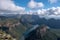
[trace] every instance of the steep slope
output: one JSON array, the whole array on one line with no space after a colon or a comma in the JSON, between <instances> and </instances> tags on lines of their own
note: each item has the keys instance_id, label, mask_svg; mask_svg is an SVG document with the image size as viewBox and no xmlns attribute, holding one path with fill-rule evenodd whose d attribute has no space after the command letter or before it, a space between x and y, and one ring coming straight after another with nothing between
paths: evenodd
<instances>
[{"instance_id":1,"label":"steep slope","mask_svg":"<svg viewBox=\"0 0 60 40\"><path fill-rule=\"evenodd\" d=\"M51 27L52 28L60 28L60 20L58 18L57 20L52 18L50 19L41 18L37 15L22 15L20 21L21 23L26 25L29 24L33 25L40 24L38 25L45 24Z\"/></svg>"},{"instance_id":2,"label":"steep slope","mask_svg":"<svg viewBox=\"0 0 60 40\"><path fill-rule=\"evenodd\" d=\"M23 34L26 30L26 27L21 24L20 25L13 27L12 26L11 33L11 34L16 36L18 40L20 39Z\"/></svg>"}]
</instances>

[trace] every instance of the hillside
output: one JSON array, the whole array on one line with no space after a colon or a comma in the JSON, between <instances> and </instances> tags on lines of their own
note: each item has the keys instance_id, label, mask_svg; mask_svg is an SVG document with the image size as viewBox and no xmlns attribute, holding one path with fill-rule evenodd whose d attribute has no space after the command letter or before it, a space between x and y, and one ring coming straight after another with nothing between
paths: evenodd
<instances>
[{"instance_id":1,"label":"hillside","mask_svg":"<svg viewBox=\"0 0 60 40\"><path fill-rule=\"evenodd\" d=\"M60 40L60 31L59 31L60 29L52 29L52 28L48 29L46 32L43 33L40 35L39 31L38 31L38 33L37 33L37 30L39 30L39 29L34 29L32 30L32 28L31 29L29 29L24 33L24 35L23 35L21 40L24 40L25 39L25 40L32 40L33 39L33 40L37 40L38 39L38 40L58 40L59 39ZM44 35L43 37L40 37L41 35ZM23 36L25 36L23 37ZM31 30L32 30L32 31Z\"/></svg>"},{"instance_id":2,"label":"hillside","mask_svg":"<svg viewBox=\"0 0 60 40\"><path fill-rule=\"evenodd\" d=\"M59 26L60 24L60 20L50 19L48 20L44 18L41 18L37 15L24 15L20 16L20 18L15 17L14 19L13 15L11 19L11 17L7 17L3 16L0 17L1 18L0 22L0 26L2 27L3 26L9 27L9 34L19 40L20 40L22 36L25 36L23 34L28 30L32 28L33 27L35 27L33 25L39 24L37 25L45 24L51 28L50 30L52 31L48 32L48 34L51 34L49 36L52 34L49 33L54 33L52 35L51 37L55 37L53 35L56 35L58 39L59 37L60 39L60 30L59 32L60 28ZM46 39L47 37L48 39L48 35L47 35ZM2 18L3 17L3 20ZM44 39L45 39L45 38L44 38Z\"/></svg>"},{"instance_id":3,"label":"hillside","mask_svg":"<svg viewBox=\"0 0 60 40\"><path fill-rule=\"evenodd\" d=\"M51 27L52 28L58 28L56 29L60 28L60 20L58 18L57 20L52 18L50 19L41 18L37 15L22 15L20 21L21 23L26 25L27 24L36 25L37 24L42 25L40 24L45 24Z\"/></svg>"}]
</instances>

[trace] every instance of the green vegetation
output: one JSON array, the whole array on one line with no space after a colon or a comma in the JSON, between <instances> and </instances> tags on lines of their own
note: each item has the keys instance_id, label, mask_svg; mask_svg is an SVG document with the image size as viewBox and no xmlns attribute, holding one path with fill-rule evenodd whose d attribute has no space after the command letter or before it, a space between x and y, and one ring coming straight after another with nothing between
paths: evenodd
<instances>
[{"instance_id":1,"label":"green vegetation","mask_svg":"<svg viewBox=\"0 0 60 40\"><path fill-rule=\"evenodd\" d=\"M23 33L25 32L26 28L24 25L23 25L19 22L20 20L15 18L5 18L5 19L0 19L0 27L4 26L9 27L9 35L12 36L12 38L15 37L16 39L19 40ZM7 33L4 33L5 31L4 32L2 31L4 34L8 35ZM2 34L3 35L3 34ZM12 40L12 39L11 39Z\"/></svg>"},{"instance_id":2,"label":"green vegetation","mask_svg":"<svg viewBox=\"0 0 60 40\"><path fill-rule=\"evenodd\" d=\"M0 40L15 40L13 39L17 40L14 38L9 34L8 34L4 31L0 30Z\"/></svg>"},{"instance_id":3,"label":"green vegetation","mask_svg":"<svg viewBox=\"0 0 60 40\"><path fill-rule=\"evenodd\" d=\"M59 38L60 36L60 29L51 29L51 31L57 35Z\"/></svg>"},{"instance_id":4,"label":"green vegetation","mask_svg":"<svg viewBox=\"0 0 60 40\"><path fill-rule=\"evenodd\" d=\"M0 27L4 26L9 27L9 34L4 31L2 31L0 30L0 40L4 39L3 40L5 39L6 36L9 36L11 37L7 39L10 40L14 40L12 39L20 40L20 39L25 31L27 31L25 30L33 25L27 24L27 26L20 23L20 20L15 18L6 18L4 19L0 19ZM53 38L56 37L54 38L59 37L60 39L60 29L50 29L50 32L46 32L48 33L43 37L43 40L53 40L51 38L55 39ZM5 37L1 38L2 36L1 35L5 36ZM47 35L48 34L50 35Z\"/></svg>"}]
</instances>

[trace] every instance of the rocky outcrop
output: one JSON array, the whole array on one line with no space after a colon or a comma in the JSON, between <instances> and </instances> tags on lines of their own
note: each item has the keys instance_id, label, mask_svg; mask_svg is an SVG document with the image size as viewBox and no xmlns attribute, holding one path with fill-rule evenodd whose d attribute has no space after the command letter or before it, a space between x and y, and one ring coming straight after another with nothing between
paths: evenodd
<instances>
[{"instance_id":1,"label":"rocky outcrop","mask_svg":"<svg viewBox=\"0 0 60 40\"><path fill-rule=\"evenodd\" d=\"M57 40L57 35L56 37L55 33L51 32L50 29L46 28L49 26L43 25L41 26L40 26L33 30L29 33L24 36L25 38L25 40Z\"/></svg>"}]
</instances>

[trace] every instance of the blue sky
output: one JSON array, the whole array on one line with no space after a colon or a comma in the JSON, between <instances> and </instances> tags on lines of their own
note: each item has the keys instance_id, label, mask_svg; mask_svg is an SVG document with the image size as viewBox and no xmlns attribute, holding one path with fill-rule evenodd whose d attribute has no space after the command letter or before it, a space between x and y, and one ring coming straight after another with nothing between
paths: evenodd
<instances>
[{"instance_id":1,"label":"blue sky","mask_svg":"<svg viewBox=\"0 0 60 40\"><path fill-rule=\"evenodd\" d=\"M58 0L58 1L54 3L55 2L51 3L51 1L47 0L33 0L36 2L42 2L44 4L44 8L47 8L56 7L60 6L59 2L60 4L60 1ZM28 7L27 8L28 3L32 0L13 0L16 5L24 7L27 9ZM53 1L54 0L52 0L52 1Z\"/></svg>"},{"instance_id":2,"label":"blue sky","mask_svg":"<svg viewBox=\"0 0 60 40\"><path fill-rule=\"evenodd\" d=\"M36 14L36 13L40 16L44 15L43 16L43 17L48 18L53 18L58 19L56 18L60 19L60 0L0 0L0 14Z\"/></svg>"},{"instance_id":3,"label":"blue sky","mask_svg":"<svg viewBox=\"0 0 60 40\"><path fill-rule=\"evenodd\" d=\"M45 16L42 16L48 19L51 18L60 19L60 0L14 0L14 3L19 6L24 7L25 7L25 12L27 9L27 11L32 9L31 13L34 14L32 12L36 10L39 15L40 13L40 16L43 15ZM30 13L29 12L29 14L30 14ZM50 14L51 14L51 15L50 16Z\"/></svg>"}]
</instances>

